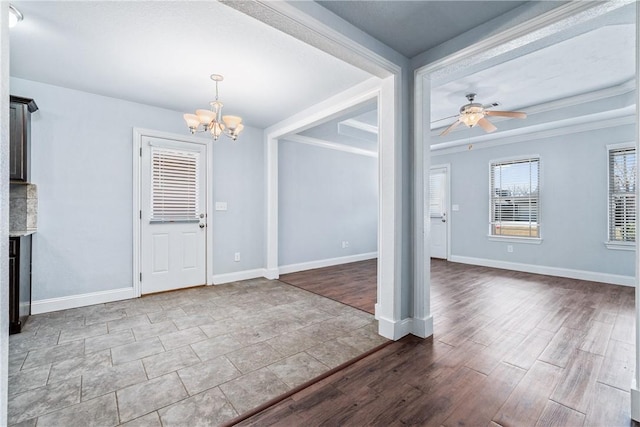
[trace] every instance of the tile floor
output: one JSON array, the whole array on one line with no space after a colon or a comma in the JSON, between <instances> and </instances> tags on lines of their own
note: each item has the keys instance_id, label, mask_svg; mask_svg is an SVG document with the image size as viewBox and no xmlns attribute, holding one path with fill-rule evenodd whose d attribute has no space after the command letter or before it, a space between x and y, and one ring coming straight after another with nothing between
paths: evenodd
<instances>
[{"instance_id":1,"label":"tile floor","mask_svg":"<svg viewBox=\"0 0 640 427\"><path fill-rule=\"evenodd\" d=\"M10 336L8 421L10 425L36 426L214 426L229 420L384 342L376 332L377 324L372 315L277 281L256 279L226 285L196 288L148 296L141 298L32 316L21 334Z\"/></svg>"}]
</instances>

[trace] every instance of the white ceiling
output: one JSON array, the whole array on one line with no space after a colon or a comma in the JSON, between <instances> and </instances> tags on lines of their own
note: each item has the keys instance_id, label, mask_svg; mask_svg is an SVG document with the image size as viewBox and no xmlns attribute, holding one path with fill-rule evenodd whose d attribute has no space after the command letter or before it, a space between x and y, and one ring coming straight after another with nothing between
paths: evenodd
<instances>
[{"instance_id":1,"label":"white ceiling","mask_svg":"<svg viewBox=\"0 0 640 427\"><path fill-rule=\"evenodd\" d=\"M466 104L465 94L472 92L477 94L476 101L485 104L497 101L500 105L493 109L500 110L518 110L556 100L621 84L633 78L635 73L635 24L622 24L596 27L573 38L549 45L541 49L468 75L463 78L432 88L432 116L434 121L457 114L461 105ZM432 123L434 128L450 124L454 119Z\"/></svg>"},{"instance_id":2,"label":"white ceiling","mask_svg":"<svg viewBox=\"0 0 640 427\"><path fill-rule=\"evenodd\" d=\"M223 74L226 80L220 84L220 98L225 104L226 113L243 116L245 124L260 128L269 126L371 77L369 74L216 1L161 1L69 1L17 1L11 1L25 16L24 21L11 30L11 75L17 77L185 112L192 112L197 108L207 108L214 95L214 85L209 76L213 73Z\"/></svg>"}]
</instances>

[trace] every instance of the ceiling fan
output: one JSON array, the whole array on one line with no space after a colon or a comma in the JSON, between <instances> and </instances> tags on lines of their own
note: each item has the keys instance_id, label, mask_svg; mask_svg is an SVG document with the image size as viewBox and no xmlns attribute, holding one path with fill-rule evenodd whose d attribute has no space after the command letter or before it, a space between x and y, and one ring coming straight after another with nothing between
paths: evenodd
<instances>
[{"instance_id":1,"label":"ceiling fan","mask_svg":"<svg viewBox=\"0 0 640 427\"><path fill-rule=\"evenodd\" d=\"M470 93L465 96L469 102L461 107L457 120L443 131L440 136L446 135L460 124L464 124L471 128L478 125L484 129L488 133L495 131L498 128L490 122L485 116L493 116L508 117L524 119L527 115L523 112L487 110L490 108L499 105L496 103L484 105L479 103L474 103L476 93Z\"/></svg>"}]
</instances>

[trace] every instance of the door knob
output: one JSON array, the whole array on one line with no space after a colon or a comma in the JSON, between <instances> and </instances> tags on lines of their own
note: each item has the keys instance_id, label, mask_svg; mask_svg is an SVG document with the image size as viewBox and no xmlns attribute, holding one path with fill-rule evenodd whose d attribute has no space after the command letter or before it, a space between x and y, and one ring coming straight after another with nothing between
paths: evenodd
<instances>
[{"instance_id":1,"label":"door knob","mask_svg":"<svg viewBox=\"0 0 640 427\"><path fill-rule=\"evenodd\" d=\"M205 224L204 223L200 223L199 226L200 228L204 228L205 226Z\"/></svg>"}]
</instances>

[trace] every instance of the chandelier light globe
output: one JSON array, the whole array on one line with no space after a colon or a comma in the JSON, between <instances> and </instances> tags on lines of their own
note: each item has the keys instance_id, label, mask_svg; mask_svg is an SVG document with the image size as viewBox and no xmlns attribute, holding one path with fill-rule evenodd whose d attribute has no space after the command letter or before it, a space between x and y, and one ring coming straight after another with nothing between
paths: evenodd
<instances>
[{"instance_id":1,"label":"chandelier light globe","mask_svg":"<svg viewBox=\"0 0 640 427\"><path fill-rule=\"evenodd\" d=\"M200 121L198 116L194 114L184 114L183 116L192 134L196 133L197 130L199 125L200 125Z\"/></svg>"},{"instance_id":2,"label":"chandelier light globe","mask_svg":"<svg viewBox=\"0 0 640 427\"><path fill-rule=\"evenodd\" d=\"M9 27L12 28L16 26L19 22L23 20L23 14L14 6L10 4L9 7Z\"/></svg>"},{"instance_id":3,"label":"chandelier light globe","mask_svg":"<svg viewBox=\"0 0 640 427\"><path fill-rule=\"evenodd\" d=\"M210 102L210 109L200 109L196 110L195 114L184 114L183 116L191 133L202 132L210 132L214 141L218 139L220 135L224 134L235 141L244 128L241 117L233 115L228 115L222 116L223 103L219 100L218 87L218 83L224 80L224 76L217 74L212 74L211 78L215 83L215 100Z\"/></svg>"}]
</instances>

